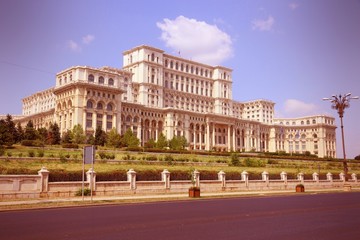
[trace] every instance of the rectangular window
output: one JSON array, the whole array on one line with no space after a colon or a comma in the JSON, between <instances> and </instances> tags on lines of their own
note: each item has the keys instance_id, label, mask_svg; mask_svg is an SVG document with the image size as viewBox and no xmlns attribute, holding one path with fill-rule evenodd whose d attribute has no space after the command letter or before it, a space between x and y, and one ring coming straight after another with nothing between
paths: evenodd
<instances>
[{"instance_id":1,"label":"rectangular window","mask_svg":"<svg viewBox=\"0 0 360 240\"><path fill-rule=\"evenodd\" d=\"M88 119L87 121L86 119L86 126L87 128L91 128L92 126L92 120Z\"/></svg>"}]
</instances>

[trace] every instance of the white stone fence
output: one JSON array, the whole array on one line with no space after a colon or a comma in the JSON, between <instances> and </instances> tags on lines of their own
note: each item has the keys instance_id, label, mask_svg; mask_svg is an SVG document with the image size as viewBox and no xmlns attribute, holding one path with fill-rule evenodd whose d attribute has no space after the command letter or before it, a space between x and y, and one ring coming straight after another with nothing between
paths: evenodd
<instances>
[{"instance_id":1,"label":"white stone fence","mask_svg":"<svg viewBox=\"0 0 360 240\"><path fill-rule=\"evenodd\" d=\"M195 169L192 175L192 179L186 180L171 180L171 173L166 169L162 172L160 181L136 181L136 171L130 169L127 173L127 181L96 181L96 172L91 169L86 172L85 187L92 187L94 195L103 196L143 194L186 193L191 186L200 187L201 192L220 192L243 191L295 190L296 185L303 184L306 190L327 189L343 189L345 185L348 187L360 187L360 184L355 173L351 174L351 178L345 183L345 174L339 173L339 179L333 179L333 175L329 172L326 176L326 180L320 180L317 172L312 174L312 180L304 180L304 173L299 173L296 179L288 179L286 172L280 172L280 179L270 180L268 172L264 171L261 175L261 180L249 180L249 174L245 171L241 172L241 180L226 180L226 173L221 170L218 174L218 179L214 180L201 180L201 173ZM0 175L0 199L9 198L27 198L50 197L72 197L82 186L82 181L62 182L49 182L49 172L44 166L38 173L38 175Z\"/></svg>"}]
</instances>

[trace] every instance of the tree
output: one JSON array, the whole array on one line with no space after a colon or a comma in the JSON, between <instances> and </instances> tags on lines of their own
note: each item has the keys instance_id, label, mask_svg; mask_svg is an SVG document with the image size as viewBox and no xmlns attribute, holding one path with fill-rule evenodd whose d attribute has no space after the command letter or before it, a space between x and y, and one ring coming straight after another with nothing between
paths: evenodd
<instances>
[{"instance_id":1,"label":"tree","mask_svg":"<svg viewBox=\"0 0 360 240\"><path fill-rule=\"evenodd\" d=\"M145 144L145 148L154 148L156 145L156 143L154 139L149 139Z\"/></svg>"},{"instance_id":2,"label":"tree","mask_svg":"<svg viewBox=\"0 0 360 240\"><path fill-rule=\"evenodd\" d=\"M354 158L356 160L360 160L360 155L359 155Z\"/></svg>"},{"instance_id":3,"label":"tree","mask_svg":"<svg viewBox=\"0 0 360 240\"><path fill-rule=\"evenodd\" d=\"M95 139L94 143L95 145L104 146L106 142L106 138L107 136L105 132L105 131L102 130L101 126L97 126L95 134Z\"/></svg>"},{"instance_id":4,"label":"tree","mask_svg":"<svg viewBox=\"0 0 360 240\"><path fill-rule=\"evenodd\" d=\"M185 149L185 148L187 145L187 141L185 137L183 136L175 136L169 141L169 145L170 149L175 150L181 150Z\"/></svg>"},{"instance_id":5,"label":"tree","mask_svg":"<svg viewBox=\"0 0 360 240\"><path fill-rule=\"evenodd\" d=\"M107 135L106 144L107 146L116 148L120 146L121 144L121 138L120 133L119 135L116 129L117 128L113 128Z\"/></svg>"},{"instance_id":6,"label":"tree","mask_svg":"<svg viewBox=\"0 0 360 240\"><path fill-rule=\"evenodd\" d=\"M13 123L11 115L8 114L5 120L1 120L0 125L0 136L1 140L0 141L0 145L5 145L9 146L13 145L16 141L17 132L16 129L14 122Z\"/></svg>"},{"instance_id":7,"label":"tree","mask_svg":"<svg viewBox=\"0 0 360 240\"><path fill-rule=\"evenodd\" d=\"M24 137L24 131L20 123L21 122L18 122L16 130L17 130L16 135L16 142L18 143L22 141Z\"/></svg>"},{"instance_id":8,"label":"tree","mask_svg":"<svg viewBox=\"0 0 360 240\"><path fill-rule=\"evenodd\" d=\"M49 128L47 140L47 143L51 145L55 145L60 144L61 139L60 135L60 131L59 127L56 122L53 124L51 123Z\"/></svg>"},{"instance_id":9,"label":"tree","mask_svg":"<svg viewBox=\"0 0 360 240\"><path fill-rule=\"evenodd\" d=\"M0 121L0 146L4 145L6 141L6 130L7 132L5 121L6 120L2 119Z\"/></svg>"},{"instance_id":10,"label":"tree","mask_svg":"<svg viewBox=\"0 0 360 240\"><path fill-rule=\"evenodd\" d=\"M85 143L86 137L86 136L82 127L80 124L78 124L74 126L72 132L72 143L78 144L82 144Z\"/></svg>"},{"instance_id":11,"label":"tree","mask_svg":"<svg viewBox=\"0 0 360 240\"><path fill-rule=\"evenodd\" d=\"M46 141L48 134L48 130L45 128L40 128L36 131L38 131L38 135L39 139L43 142L47 142Z\"/></svg>"},{"instance_id":12,"label":"tree","mask_svg":"<svg viewBox=\"0 0 360 240\"><path fill-rule=\"evenodd\" d=\"M33 122L30 120L29 120L25 128L24 136L24 140L36 140L38 136L38 132L37 131L34 127Z\"/></svg>"},{"instance_id":13,"label":"tree","mask_svg":"<svg viewBox=\"0 0 360 240\"><path fill-rule=\"evenodd\" d=\"M135 136L130 128L129 127L122 138L122 142L123 146L130 147L138 147L140 143L139 139Z\"/></svg>"},{"instance_id":14,"label":"tree","mask_svg":"<svg viewBox=\"0 0 360 240\"><path fill-rule=\"evenodd\" d=\"M162 133L161 132L156 143L156 147L160 149L163 149L168 146L168 142L164 134Z\"/></svg>"},{"instance_id":15,"label":"tree","mask_svg":"<svg viewBox=\"0 0 360 240\"><path fill-rule=\"evenodd\" d=\"M61 138L61 143L65 144L68 143L72 143L72 134L71 130L66 130L68 131L64 132Z\"/></svg>"}]
</instances>

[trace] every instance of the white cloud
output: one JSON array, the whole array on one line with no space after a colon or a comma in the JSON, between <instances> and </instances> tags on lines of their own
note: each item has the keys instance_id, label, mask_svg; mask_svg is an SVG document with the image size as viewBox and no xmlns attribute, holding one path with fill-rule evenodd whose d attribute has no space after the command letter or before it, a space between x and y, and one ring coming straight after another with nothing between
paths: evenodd
<instances>
[{"instance_id":1,"label":"white cloud","mask_svg":"<svg viewBox=\"0 0 360 240\"><path fill-rule=\"evenodd\" d=\"M275 19L271 16L269 16L268 19L264 20L260 19L256 19L252 21L252 29L255 30L264 31L268 31L272 30L273 26L275 22Z\"/></svg>"},{"instance_id":2,"label":"white cloud","mask_svg":"<svg viewBox=\"0 0 360 240\"><path fill-rule=\"evenodd\" d=\"M289 6L290 9L293 10L297 9L299 6L299 4L294 2L292 3L290 3Z\"/></svg>"},{"instance_id":3,"label":"white cloud","mask_svg":"<svg viewBox=\"0 0 360 240\"><path fill-rule=\"evenodd\" d=\"M67 43L67 48L68 48L73 51L76 52L80 52L81 50L81 48L79 44L72 40L69 40Z\"/></svg>"},{"instance_id":4,"label":"white cloud","mask_svg":"<svg viewBox=\"0 0 360 240\"><path fill-rule=\"evenodd\" d=\"M284 117L294 117L307 116L317 114L319 114L320 108L314 104L310 103L306 103L299 100L293 99L287 99L284 104L283 108L281 112Z\"/></svg>"},{"instance_id":5,"label":"white cloud","mask_svg":"<svg viewBox=\"0 0 360 240\"><path fill-rule=\"evenodd\" d=\"M89 34L87 35L82 38L82 42L85 44L89 44L96 38L92 35Z\"/></svg>"},{"instance_id":6,"label":"white cloud","mask_svg":"<svg viewBox=\"0 0 360 240\"><path fill-rule=\"evenodd\" d=\"M157 22L157 27L162 30L161 38L165 43L165 44L176 52L180 52L182 57L189 58L193 60L213 65L217 65L229 58L233 55L232 40L228 34L220 30L216 25L212 25L205 22L187 18L183 16L178 16L175 20L163 19L163 22Z\"/></svg>"}]
</instances>

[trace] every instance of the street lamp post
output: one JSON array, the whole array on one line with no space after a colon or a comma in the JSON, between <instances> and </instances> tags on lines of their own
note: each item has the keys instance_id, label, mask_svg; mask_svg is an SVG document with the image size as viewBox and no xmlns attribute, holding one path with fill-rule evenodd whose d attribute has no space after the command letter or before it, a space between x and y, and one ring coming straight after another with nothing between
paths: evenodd
<instances>
[{"instance_id":1,"label":"street lamp post","mask_svg":"<svg viewBox=\"0 0 360 240\"><path fill-rule=\"evenodd\" d=\"M330 101L332 104L332 108L337 110L340 119L341 125L342 142L343 154L343 165L345 177L345 181L349 180L348 179L348 169L346 157L345 146L344 136L343 123L343 118L345 109L350 107L350 100L353 99L359 99L359 96L351 97L351 93L349 93L345 95L333 95L329 98L323 98L323 100Z\"/></svg>"}]
</instances>

